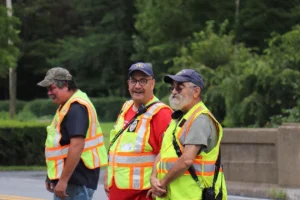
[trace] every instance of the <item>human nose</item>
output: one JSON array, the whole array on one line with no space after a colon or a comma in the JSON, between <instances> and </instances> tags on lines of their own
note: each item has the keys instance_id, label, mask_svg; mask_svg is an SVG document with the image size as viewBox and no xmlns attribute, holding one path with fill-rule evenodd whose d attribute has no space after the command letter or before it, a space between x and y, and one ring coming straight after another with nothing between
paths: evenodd
<instances>
[{"instance_id":1,"label":"human nose","mask_svg":"<svg viewBox=\"0 0 300 200\"><path fill-rule=\"evenodd\" d=\"M143 86L141 84L138 80L135 85L134 86L134 87L138 87L139 88Z\"/></svg>"},{"instance_id":2,"label":"human nose","mask_svg":"<svg viewBox=\"0 0 300 200\"><path fill-rule=\"evenodd\" d=\"M177 88L175 87L170 87L169 90L171 93L172 94L174 94L179 93Z\"/></svg>"}]
</instances>

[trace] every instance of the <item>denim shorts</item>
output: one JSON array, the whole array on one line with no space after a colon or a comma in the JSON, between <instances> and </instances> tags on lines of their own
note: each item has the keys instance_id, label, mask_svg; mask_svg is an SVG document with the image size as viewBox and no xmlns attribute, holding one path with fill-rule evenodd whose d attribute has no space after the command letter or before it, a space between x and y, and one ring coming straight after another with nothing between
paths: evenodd
<instances>
[{"instance_id":1,"label":"denim shorts","mask_svg":"<svg viewBox=\"0 0 300 200\"><path fill-rule=\"evenodd\" d=\"M68 184L66 191L66 193L68 196L67 198L61 199L57 197L54 194L54 200L92 200L93 194L94 194L94 190L86 187L87 186L82 185L78 185Z\"/></svg>"}]
</instances>

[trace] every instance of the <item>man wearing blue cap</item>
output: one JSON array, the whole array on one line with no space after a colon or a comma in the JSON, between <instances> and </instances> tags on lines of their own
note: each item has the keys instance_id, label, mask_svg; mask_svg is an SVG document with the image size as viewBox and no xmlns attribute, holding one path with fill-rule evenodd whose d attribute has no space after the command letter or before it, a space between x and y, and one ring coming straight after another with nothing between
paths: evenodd
<instances>
[{"instance_id":1,"label":"man wearing blue cap","mask_svg":"<svg viewBox=\"0 0 300 200\"><path fill-rule=\"evenodd\" d=\"M170 85L170 90L171 94L169 98L170 105L175 111L172 115L173 119L164 134L161 150L156 160L151 178L152 191L152 196L156 198L188 200L192 199L209 200L223 200L227 199L227 194L225 181L222 169L220 165L221 160L220 153L220 144L223 134L221 125L214 117L201 100L201 94L204 88L204 83L202 77L195 70L189 69L185 69L174 75L166 75L163 80Z\"/></svg>"},{"instance_id":2,"label":"man wearing blue cap","mask_svg":"<svg viewBox=\"0 0 300 200\"><path fill-rule=\"evenodd\" d=\"M110 134L110 145L108 149L109 157L109 163L107 173L105 179L105 190L110 200L147 200L146 194L150 188L150 177L155 159L160 149L163 133L166 129L171 119L171 110L168 106L161 102L154 96L153 92L155 84L154 74L150 64L140 62L134 64L129 68L128 79L128 89L131 96L132 100L125 102L118 117L114 128Z\"/></svg>"}]
</instances>

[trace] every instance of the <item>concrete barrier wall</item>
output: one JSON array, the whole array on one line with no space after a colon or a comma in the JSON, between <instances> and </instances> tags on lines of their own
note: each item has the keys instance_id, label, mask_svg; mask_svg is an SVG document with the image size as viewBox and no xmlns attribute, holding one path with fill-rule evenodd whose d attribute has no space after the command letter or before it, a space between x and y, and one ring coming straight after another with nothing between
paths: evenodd
<instances>
[{"instance_id":1,"label":"concrete barrier wall","mask_svg":"<svg viewBox=\"0 0 300 200\"><path fill-rule=\"evenodd\" d=\"M300 124L284 124L277 129L275 128L225 128L222 144L222 161L226 178L228 181L237 181L253 183L262 183L277 184L281 186L287 186L300 187Z\"/></svg>"}]
</instances>

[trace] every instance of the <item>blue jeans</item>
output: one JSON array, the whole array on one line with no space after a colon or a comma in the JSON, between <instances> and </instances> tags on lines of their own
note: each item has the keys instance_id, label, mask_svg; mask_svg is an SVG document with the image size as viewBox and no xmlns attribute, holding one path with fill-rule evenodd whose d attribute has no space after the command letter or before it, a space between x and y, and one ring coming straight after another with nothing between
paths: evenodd
<instances>
[{"instance_id":1,"label":"blue jeans","mask_svg":"<svg viewBox=\"0 0 300 200\"><path fill-rule=\"evenodd\" d=\"M92 200L93 194L94 194L94 190L86 187L87 186L82 185L78 185L68 184L66 191L66 193L68 196L67 198L61 199L57 197L54 194L54 200Z\"/></svg>"}]
</instances>

